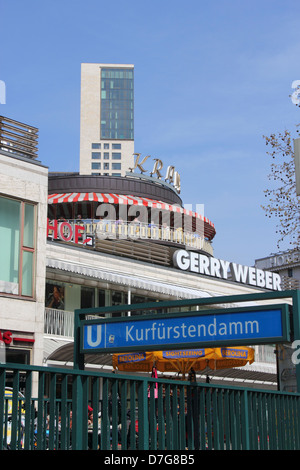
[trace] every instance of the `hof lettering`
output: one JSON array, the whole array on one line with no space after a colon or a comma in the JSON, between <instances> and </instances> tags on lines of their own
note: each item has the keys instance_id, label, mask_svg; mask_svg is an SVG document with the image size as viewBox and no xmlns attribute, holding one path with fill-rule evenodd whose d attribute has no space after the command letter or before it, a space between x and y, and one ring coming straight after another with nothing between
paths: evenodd
<instances>
[{"instance_id":1,"label":"hof lettering","mask_svg":"<svg viewBox=\"0 0 300 470\"><path fill-rule=\"evenodd\" d=\"M65 242L72 242L76 244L80 243L90 245L92 238L87 236L85 226L81 224L71 223L66 221L60 222L56 220L50 221L47 218L47 237L54 240L58 239Z\"/></svg>"}]
</instances>

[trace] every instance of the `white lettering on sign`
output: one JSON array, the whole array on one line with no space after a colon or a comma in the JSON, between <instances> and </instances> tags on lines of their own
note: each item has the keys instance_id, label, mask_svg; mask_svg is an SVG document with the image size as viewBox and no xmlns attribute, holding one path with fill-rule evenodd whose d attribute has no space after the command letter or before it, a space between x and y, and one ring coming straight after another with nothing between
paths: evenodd
<instances>
[{"instance_id":1,"label":"white lettering on sign","mask_svg":"<svg viewBox=\"0 0 300 470\"><path fill-rule=\"evenodd\" d=\"M207 323L191 324L183 322L171 325L166 322L154 323L152 327L139 327L139 324L125 325L125 343L135 343L151 341L176 340L181 339L188 340L208 337L227 336L233 337L243 335L256 335L260 333L259 322L256 320L252 321L248 320L221 322L215 317L213 320Z\"/></svg>"},{"instance_id":2,"label":"white lettering on sign","mask_svg":"<svg viewBox=\"0 0 300 470\"><path fill-rule=\"evenodd\" d=\"M231 262L218 259L201 254L184 250L176 250L173 256L173 260L174 266L182 270L206 275L223 279L228 279L229 272L233 281L240 283L252 285L257 287L275 290L281 290L281 279L279 274L266 271L252 267L245 266Z\"/></svg>"},{"instance_id":3,"label":"white lettering on sign","mask_svg":"<svg viewBox=\"0 0 300 470\"><path fill-rule=\"evenodd\" d=\"M99 346L100 346L102 338L101 333L102 335L101 325L97 325L93 326L89 325L91 326L87 326L87 343L90 347L94 347L95 348ZM95 331L96 333L96 338L95 335Z\"/></svg>"}]
</instances>

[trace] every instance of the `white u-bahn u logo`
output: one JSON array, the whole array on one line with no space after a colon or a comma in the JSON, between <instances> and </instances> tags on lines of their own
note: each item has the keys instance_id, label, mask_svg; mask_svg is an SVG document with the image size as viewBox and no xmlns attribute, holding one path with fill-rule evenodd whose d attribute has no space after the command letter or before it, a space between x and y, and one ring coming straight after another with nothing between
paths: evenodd
<instances>
[{"instance_id":1,"label":"white u-bahn u logo","mask_svg":"<svg viewBox=\"0 0 300 470\"><path fill-rule=\"evenodd\" d=\"M101 343L102 335L101 337L102 329L102 325L88 325L86 331L86 341L88 346L92 348L94 348L98 347Z\"/></svg>"}]
</instances>

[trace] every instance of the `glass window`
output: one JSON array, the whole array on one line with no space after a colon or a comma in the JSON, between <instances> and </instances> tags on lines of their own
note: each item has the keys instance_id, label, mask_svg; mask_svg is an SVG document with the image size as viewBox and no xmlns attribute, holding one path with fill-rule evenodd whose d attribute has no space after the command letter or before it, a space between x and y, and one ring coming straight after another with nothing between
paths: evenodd
<instances>
[{"instance_id":1,"label":"glass window","mask_svg":"<svg viewBox=\"0 0 300 470\"><path fill-rule=\"evenodd\" d=\"M121 168L121 163L112 163L112 170L120 170Z\"/></svg>"},{"instance_id":2,"label":"glass window","mask_svg":"<svg viewBox=\"0 0 300 470\"><path fill-rule=\"evenodd\" d=\"M93 288L87 287L83 287L82 285L81 290L81 307L79 308L91 308L95 307L95 289Z\"/></svg>"},{"instance_id":3,"label":"glass window","mask_svg":"<svg viewBox=\"0 0 300 470\"><path fill-rule=\"evenodd\" d=\"M119 177L121 176L121 173L112 173L112 176Z\"/></svg>"},{"instance_id":4,"label":"glass window","mask_svg":"<svg viewBox=\"0 0 300 470\"><path fill-rule=\"evenodd\" d=\"M101 70L101 87L102 91L101 100L101 138L106 139L133 139L134 120L133 113L134 96L133 85L133 69L111 69L107 68ZM121 149L120 144L115 144L114 149Z\"/></svg>"},{"instance_id":5,"label":"glass window","mask_svg":"<svg viewBox=\"0 0 300 470\"><path fill-rule=\"evenodd\" d=\"M32 248L34 247L34 234L35 230L34 217L34 206L30 204L25 204L24 225L23 245Z\"/></svg>"},{"instance_id":6,"label":"glass window","mask_svg":"<svg viewBox=\"0 0 300 470\"><path fill-rule=\"evenodd\" d=\"M106 305L105 300L106 296L105 295L105 290L100 290L99 288L98 293L98 306L101 307Z\"/></svg>"},{"instance_id":7,"label":"glass window","mask_svg":"<svg viewBox=\"0 0 300 470\"><path fill-rule=\"evenodd\" d=\"M92 149L101 149L101 143L92 143Z\"/></svg>"},{"instance_id":8,"label":"glass window","mask_svg":"<svg viewBox=\"0 0 300 470\"><path fill-rule=\"evenodd\" d=\"M101 152L92 152L92 159L100 159L101 157Z\"/></svg>"},{"instance_id":9,"label":"glass window","mask_svg":"<svg viewBox=\"0 0 300 470\"><path fill-rule=\"evenodd\" d=\"M113 152L112 155L112 159L115 160L121 159L121 153Z\"/></svg>"},{"instance_id":10,"label":"glass window","mask_svg":"<svg viewBox=\"0 0 300 470\"><path fill-rule=\"evenodd\" d=\"M109 152L104 152L103 157L105 160L109 159Z\"/></svg>"},{"instance_id":11,"label":"glass window","mask_svg":"<svg viewBox=\"0 0 300 470\"><path fill-rule=\"evenodd\" d=\"M119 291L112 291L111 294L111 305L120 305L127 304L128 302L128 297L127 293ZM117 317L126 315L125 314L125 312L115 312L117 313L112 313L112 317Z\"/></svg>"},{"instance_id":12,"label":"glass window","mask_svg":"<svg viewBox=\"0 0 300 470\"><path fill-rule=\"evenodd\" d=\"M32 291L33 269L33 252L25 251L23 251L22 266L22 295L25 296L32 296Z\"/></svg>"},{"instance_id":13,"label":"glass window","mask_svg":"<svg viewBox=\"0 0 300 470\"><path fill-rule=\"evenodd\" d=\"M56 209L56 216L58 220L61 219L72 219L73 217L73 204L71 203L67 203L65 204L57 204L58 207Z\"/></svg>"},{"instance_id":14,"label":"glass window","mask_svg":"<svg viewBox=\"0 0 300 470\"><path fill-rule=\"evenodd\" d=\"M109 143L104 143L104 149L109 149Z\"/></svg>"},{"instance_id":15,"label":"glass window","mask_svg":"<svg viewBox=\"0 0 300 470\"><path fill-rule=\"evenodd\" d=\"M116 144L118 143L112 143L112 149L121 149L121 144L120 143Z\"/></svg>"},{"instance_id":16,"label":"glass window","mask_svg":"<svg viewBox=\"0 0 300 470\"><path fill-rule=\"evenodd\" d=\"M103 169L105 170L109 169L109 163L104 163L104 165Z\"/></svg>"},{"instance_id":17,"label":"glass window","mask_svg":"<svg viewBox=\"0 0 300 470\"><path fill-rule=\"evenodd\" d=\"M0 269L1 291L18 295L20 251L19 253L20 241L20 228L21 206L20 202L0 197L0 237L2 246L6 247L5 251L2 248Z\"/></svg>"},{"instance_id":18,"label":"glass window","mask_svg":"<svg viewBox=\"0 0 300 470\"><path fill-rule=\"evenodd\" d=\"M35 224L35 205L7 198L0 197L0 237L2 245L6 249L1 252L0 275L0 291L14 295L21 295L33 297L35 249L35 233L36 229Z\"/></svg>"},{"instance_id":19,"label":"glass window","mask_svg":"<svg viewBox=\"0 0 300 470\"><path fill-rule=\"evenodd\" d=\"M61 283L56 282L57 281L52 281L47 281L46 285L45 300L45 306L49 308L64 310L64 302L65 292L64 285Z\"/></svg>"},{"instance_id":20,"label":"glass window","mask_svg":"<svg viewBox=\"0 0 300 470\"><path fill-rule=\"evenodd\" d=\"M98 170L96 169L101 169L101 163L92 163L92 169Z\"/></svg>"},{"instance_id":21,"label":"glass window","mask_svg":"<svg viewBox=\"0 0 300 470\"><path fill-rule=\"evenodd\" d=\"M76 202L74 205L74 215L75 219L78 219L78 216L81 215L82 219L88 219L92 218L92 206L91 202L87 202L83 201L84 202Z\"/></svg>"}]
</instances>

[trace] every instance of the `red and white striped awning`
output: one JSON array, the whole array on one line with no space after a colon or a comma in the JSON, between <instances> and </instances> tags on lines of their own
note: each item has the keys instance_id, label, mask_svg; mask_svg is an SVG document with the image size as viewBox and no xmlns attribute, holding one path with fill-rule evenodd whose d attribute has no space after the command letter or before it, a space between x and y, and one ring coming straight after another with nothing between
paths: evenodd
<instances>
[{"instance_id":1,"label":"red and white striped awning","mask_svg":"<svg viewBox=\"0 0 300 470\"><path fill-rule=\"evenodd\" d=\"M115 204L135 205L155 208L183 214L192 217L197 218L204 221L206 230L204 231L209 233L211 239L215 234L215 228L213 223L207 218L198 213L188 210L177 205L172 205L164 202L146 198L136 197L138 196L121 195L113 193L95 193L97 192L81 193L74 193L54 194L50 194L48 197L48 204L58 204L80 202L99 202Z\"/></svg>"}]
</instances>

